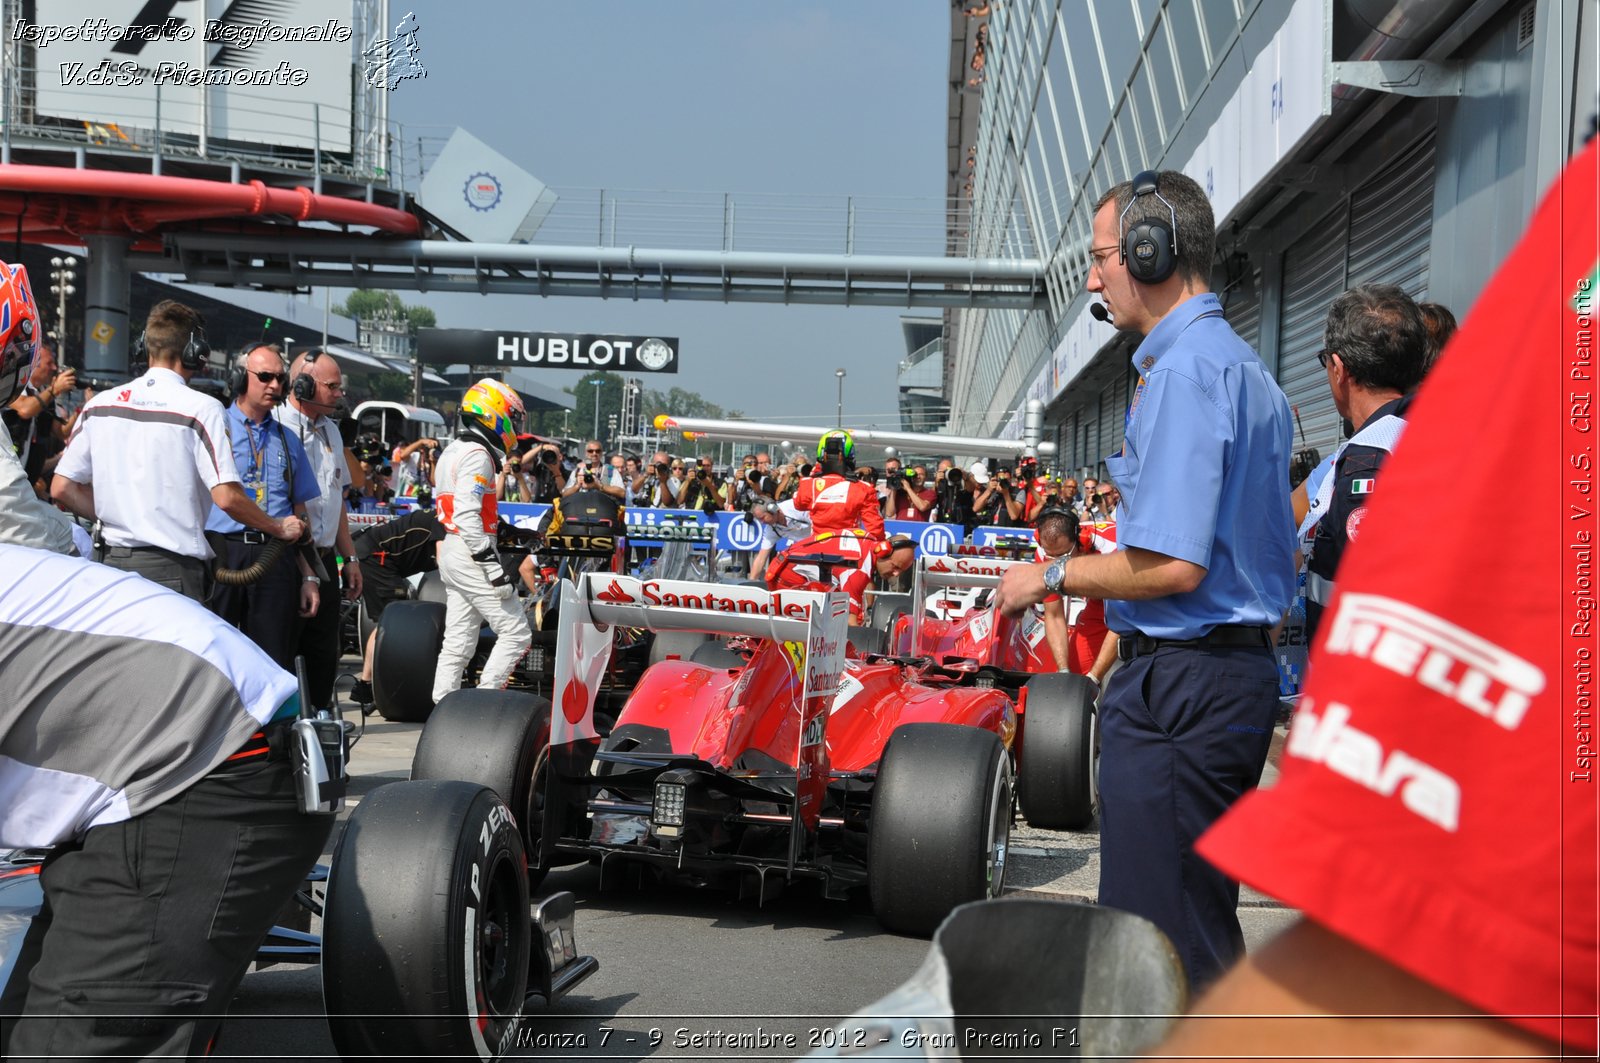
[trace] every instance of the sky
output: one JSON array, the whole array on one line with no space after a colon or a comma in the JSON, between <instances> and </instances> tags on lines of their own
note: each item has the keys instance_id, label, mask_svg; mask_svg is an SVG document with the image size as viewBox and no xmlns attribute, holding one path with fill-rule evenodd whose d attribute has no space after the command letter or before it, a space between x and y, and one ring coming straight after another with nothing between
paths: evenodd
<instances>
[{"instance_id":1,"label":"sky","mask_svg":"<svg viewBox=\"0 0 1600 1063\"><path fill-rule=\"evenodd\" d=\"M393 0L392 17L415 11L426 78L401 82L390 96L390 117L411 144L421 136L431 155L459 125L569 199L599 188L836 197L842 215L844 197L919 197L932 207L943 197L949 9L937 0L808 0L801 4L766 0L522 0ZM646 388L683 387L756 420L832 423L836 411L838 367L846 368L845 425L897 427L895 371L905 353L899 316L937 312L899 308L782 307L769 305L400 293L435 309L441 328L507 328L580 333L665 334L680 338L680 373L645 377ZM578 372L543 369L536 378L554 388L570 386Z\"/></svg>"}]
</instances>

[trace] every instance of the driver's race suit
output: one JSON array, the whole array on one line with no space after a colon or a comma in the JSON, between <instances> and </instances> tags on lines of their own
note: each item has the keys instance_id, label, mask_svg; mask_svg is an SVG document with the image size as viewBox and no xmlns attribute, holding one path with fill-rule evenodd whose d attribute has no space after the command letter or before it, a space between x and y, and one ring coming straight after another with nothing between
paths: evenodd
<instances>
[{"instance_id":1,"label":"driver's race suit","mask_svg":"<svg viewBox=\"0 0 1600 1063\"><path fill-rule=\"evenodd\" d=\"M864 530L870 538L880 541L886 537L880 502L874 485L851 479L835 473L805 478L800 481L793 499L795 507L802 512L809 512L813 530L818 533L829 532L841 533L859 528Z\"/></svg>"},{"instance_id":2,"label":"driver's race suit","mask_svg":"<svg viewBox=\"0 0 1600 1063\"><path fill-rule=\"evenodd\" d=\"M464 438L451 442L440 455L435 473L436 511L447 533L439 548L439 571L447 591L447 613L443 640L432 693L435 703L462 685L463 672L477 646L481 625L487 622L498 636L479 677L478 686L489 689L504 687L515 665L531 644L531 630L515 596L513 583L500 563L493 534L497 521L494 457L485 445Z\"/></svg>"},{"instance_id":3,"label":"driver's race suit","mask_svg":"<svg viewBox=\"0 0 1600 1063\"><path fill-rule=\"evenodd\" d=\"M765 577L769 589L819 589L821 581L819 565L807 562L807 558L820 555L845 557L850 564L832 566L831 585L848 596L851 616L857 623L864 618L864 593L871 584L873 569L873 548L878 543L857 529L844 532L823 532L797 542L776 557L768 567Z\"/></svg>"}]
</instances>

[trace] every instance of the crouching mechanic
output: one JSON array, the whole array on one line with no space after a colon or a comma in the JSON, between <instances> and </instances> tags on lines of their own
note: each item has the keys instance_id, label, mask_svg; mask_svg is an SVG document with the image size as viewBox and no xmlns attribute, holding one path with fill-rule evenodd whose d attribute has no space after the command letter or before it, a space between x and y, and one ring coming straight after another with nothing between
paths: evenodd
<instances>
[{"instance_id":1,"label":"crouching mechanic","mask_svg":"<svg viewBox=\"0 0 1600 1063\"><path fill-rule=\"evenodd\" d=\"M439 570L447 591L445 631L432 693L435 703L462 685L463 671L476 648L481 625L486 622L498 636L477 684L483 688L503 688L514 666L531 644L531 630L515 596L513 583L499 559L494 534L497 523L496 471L516 444L524 416L524 406L514 389L494 379L480 380L461 398L459 433L439 457L435 472L436 509L446 534L439 548Z\"/></svg>"},{"instance_id":2,"label":"crouching mechanic","mask_svg":"<svg viewBox=\"0 0 1600 1063\"><path fill-rule=\"evenodd\" d=\"M0 719L0 848L54 846L40 873L43 907L30 924L0 1001L0 1054L9 1059L198 1057L205 1052L250 962L275 919L314 864L335 818L299 812L287 738L298 704L294 679L248 638L198 603L134 573L29 547L0 544Z\"/></svg>"},{"instance_id":3,"label":"crouching mechanic","mask_svg":"<svg viewBox=\"0 0 1600 1063\"><path fill-rule=\"evenodd\" d=\"M366 529L353 537L354 557L361 563L363 574L362 601L373 630L364 641L362 669L352 688L351 698L364 707L373 704L372 678L373 654L378 624L388 603L409 596L408 577L438 568L436 544L447 534L433 511L420 507L407 514Z\"/></svg>"},{"instance_id":4,"label":"crouching mechanic","mask_svg":"<svg viewBox=\"0 0 1600 1063\"><path fill-rule=\"evenodd\" d=\"M831 576L832 587L849 596L850 626L859 626L864 620L864 596L874 572L887 581L909 570L914 561L916 542L909 535L897 534L877 543L858 530L842 532L824 532L802 540L778 555L768 568L765 577L769 590L801 589L821 581L819 565L806 559L821 556L845 557L850 564L833 566Z\"/></svg>"}]
</instances>

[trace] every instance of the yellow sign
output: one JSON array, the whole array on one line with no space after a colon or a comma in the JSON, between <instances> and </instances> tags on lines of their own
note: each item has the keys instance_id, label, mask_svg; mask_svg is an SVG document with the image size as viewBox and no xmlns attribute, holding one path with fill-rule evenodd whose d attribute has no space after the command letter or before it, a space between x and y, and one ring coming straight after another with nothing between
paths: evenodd
<instances>
[{"instance_id":1,"label":"yellow sign","mask_svg":"<svg viewBox=\"0 0 1600 1063\"><path fill-rule=\"evenodd\" d=\"M102 344L109 344L116 334L116 329L107 322L102 320L95 325L90 334L91 338L95 341Z\"/></svg>"}]
</instances>

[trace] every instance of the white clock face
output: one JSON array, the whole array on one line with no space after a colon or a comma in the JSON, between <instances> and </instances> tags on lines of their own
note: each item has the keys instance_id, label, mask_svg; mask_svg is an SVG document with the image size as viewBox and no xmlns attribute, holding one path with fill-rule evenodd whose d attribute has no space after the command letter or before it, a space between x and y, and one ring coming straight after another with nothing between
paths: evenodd
<instances>
[{"instance_id":1,"label":"white clock face","mask_svg":"<svg viewBox=\"0 0 1600 1063\"><path fill-rule=\"evenodd\" d=\"M673 354L671 347L665 342L659 339L652 338L644 341L637 349L637 358L641 365L648 369L653 371L662 369L671 361Z\"/></svg>"}]
</instances>

